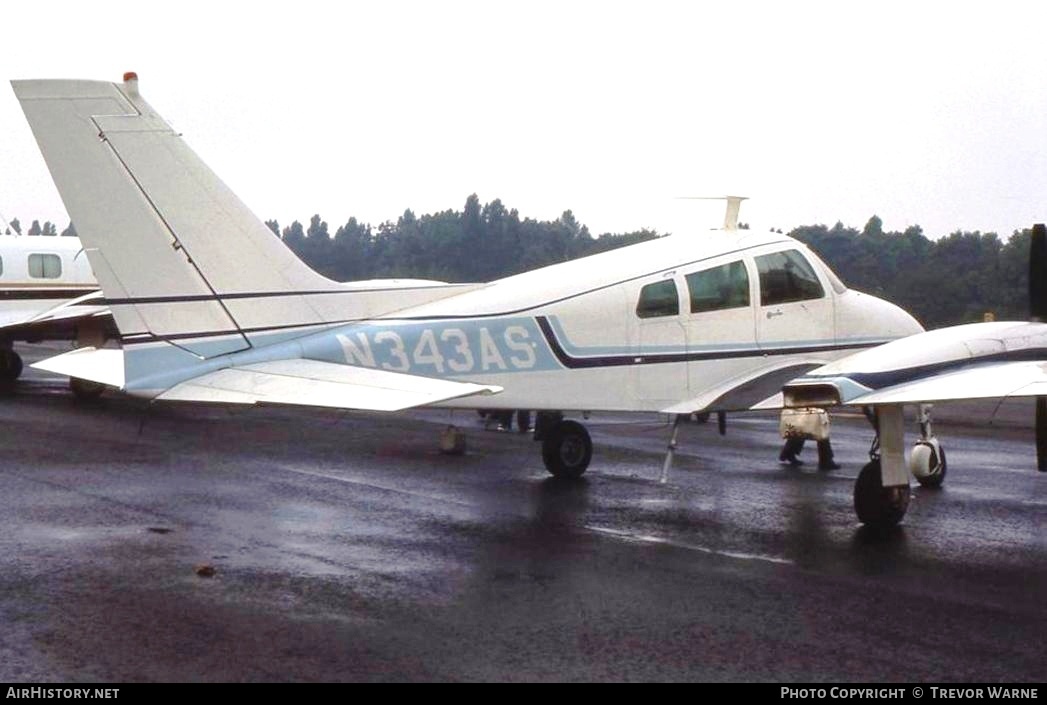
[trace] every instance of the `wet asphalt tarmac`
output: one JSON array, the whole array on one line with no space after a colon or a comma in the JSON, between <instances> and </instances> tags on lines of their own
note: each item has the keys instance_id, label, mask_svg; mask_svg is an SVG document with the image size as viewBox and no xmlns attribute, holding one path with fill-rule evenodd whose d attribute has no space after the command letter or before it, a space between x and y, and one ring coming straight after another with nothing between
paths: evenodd
<instances>
[{"instance_id":1,"label":"wet asphalt tarmac","mask_svg":"<svg viewBox=\"0 0 1047 705\"><path fill-rule=\"evenodd\" d=\"M112 395L95 405L75 404L61 381L30 371L15 397L0 401L0 681L194 681L639 680L845 682L1043 681L1047 672L1047 477L1036 473L1026 405L1007 405L986 428L992 405L970 405L938 414L950 467L943 490L918 489L903 526L885 536L863 531L852 514L851 491L871 438L864 419L835 417L834 444L842 470L816 471L813 443L800 470L779 466L776 416L731 417L726 438L712 424L684 426L676 467L667 486L657 482L669 427L657 417L597 415L589 423L597 450L583 482L562 484L546 476L537 445L524 435L483 431L476 414L457 412L452 419L470 431L468 455L448 458L435 450L450 413L430 411L394 416L284 409L229 409L187 405L150 408ZM201 564L215 568L213 578L196 575Z\"/></svg>"}]
</instances>

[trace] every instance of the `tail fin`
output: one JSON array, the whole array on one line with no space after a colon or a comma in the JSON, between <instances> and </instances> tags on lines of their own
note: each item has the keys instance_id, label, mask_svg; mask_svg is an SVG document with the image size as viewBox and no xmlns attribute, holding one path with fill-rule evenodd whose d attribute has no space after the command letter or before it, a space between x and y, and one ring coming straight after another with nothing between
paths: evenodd
<instances>
[{"instance_id":1,"label":"tail fin","mask_svg":"<svg viewBox=\"0 0 1047 705\"><path fill-rule=\"evenodd\" d=\"M251 347L263 333L369 318L461 292L460 288L429 281L408 286L342 285L320 276L295 257L139 95L137 76L128 73L123 83L59 80L13 81L13 86L71 218L75 224L124 342L165 340L206 359Z\"/></svg>"}]
</instances>

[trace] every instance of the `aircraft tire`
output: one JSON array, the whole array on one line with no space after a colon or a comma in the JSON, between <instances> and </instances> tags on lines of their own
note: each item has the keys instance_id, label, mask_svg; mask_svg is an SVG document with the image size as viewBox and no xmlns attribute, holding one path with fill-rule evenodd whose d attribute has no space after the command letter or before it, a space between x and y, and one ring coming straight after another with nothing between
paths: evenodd
<instances>
[{"instance_id":1,"label":"aircraft tire","mask_svg":"<svg viewBox=\"0 0 1047 705\"><path fill-rule=\"evenodd\" d=\"M23 370L23 362L19 354L12 350L0 350L0 381L7 382L13 382L20 377Z\"/></svg>"},{"instance_id":2,"label":"aircraft tire","mask_svg":"<svg viewBox=\"0 0 1047 705\"><path fill-rule=\"evenodd\" d=\"M863 467L855 483L854 490L854 507L858 518L862 523L874 528L889 528L898 524L904 516L910 503L910 492L908 486L882 487L880 459L871 461Z\"/></svg>"},{"instance_id":3,"label":"aircraft tire","mask_svg":"<svg viewBox=\"0 0 1047 705\"><path fill-rule=\"evenodd\" d=\"M542 457L547 470L555 477L563 479L578 479L584 474L591 460L592 454L592 443L589 433L583 425L574 421L566 420L558 423L547 431L542 442Z\"/></svg>"},{"instance_id":4,"label":"aircraft tire","mask_svg":"<svg viewBox=\"0 0 1047 705\"><path fill-rule=\"evenodd\" d=\"M73 377L70 377L69 386L75 398L79 401L93 401L99 398L104 393L106 386L100 383Z\"/></svg>"},{"instance_id":5,"label":"aircraft tire","mask_svg":"<svg viewBox=\"0 0 1047 705\"><path fill-rule=\"evenodd\" d=\"M943 484L947 471L946 455L944 449L939 445L936 452L934 447L925 442L920 442L914 447L911 457L913 462L924 463L930 470L925 473L918 474L914 473L914 476L921 486L927 488L939 488Z\"/></svg>"}]
</instances>

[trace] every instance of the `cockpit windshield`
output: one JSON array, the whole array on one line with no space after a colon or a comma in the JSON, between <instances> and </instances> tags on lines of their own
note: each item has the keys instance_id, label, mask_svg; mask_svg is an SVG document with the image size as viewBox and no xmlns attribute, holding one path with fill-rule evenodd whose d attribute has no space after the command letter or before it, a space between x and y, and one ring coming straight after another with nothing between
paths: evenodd
<instances>
[{"instance_id":1,"label":"cockpit windshield","mask_svg":"<svg viewBox=\"0 0 1047 705\"><path fill-rule=\"evenodd\" d=\"M832 288L837 295L843 294L848 290L847 286L826 263L811 250L807 250L806 254L816 265L820 267L828 280Z\"/></svg>"}]
</instances>

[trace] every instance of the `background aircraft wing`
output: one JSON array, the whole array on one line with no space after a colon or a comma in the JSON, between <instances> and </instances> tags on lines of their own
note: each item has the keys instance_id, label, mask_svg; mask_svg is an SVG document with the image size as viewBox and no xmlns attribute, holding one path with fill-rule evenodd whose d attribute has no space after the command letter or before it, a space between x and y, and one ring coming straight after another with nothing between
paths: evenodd
<instances>
[{"instance_id":1,"label":"background aircraft wing","mask_svg":"<svg viewBox=\"0 0 1047 705\"><path fill-rule=\"evenodd\" d=\"M0 320L0 336L9 339L33 341L51 339L75 338L77 323L92 318L99 319L105 330L116 333L108 305L104 303L104 297L100 291L95 291L62 303L42 312L31 315L22 315L6 320Z\"/></svg>"},{"instance_id":2,"label":"background aircraft wing","mask_svg":"<svg viewBox=\"0 0 1047 705\"><path fill-rule=\"evenodd\" d=\"M220 369L180 383L158 396L159 400L283 404L380 411L396 411L474 395L499 393L502 387L468 383L304 359L288 359Z\"/></svg>"}]
</instances>

